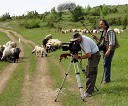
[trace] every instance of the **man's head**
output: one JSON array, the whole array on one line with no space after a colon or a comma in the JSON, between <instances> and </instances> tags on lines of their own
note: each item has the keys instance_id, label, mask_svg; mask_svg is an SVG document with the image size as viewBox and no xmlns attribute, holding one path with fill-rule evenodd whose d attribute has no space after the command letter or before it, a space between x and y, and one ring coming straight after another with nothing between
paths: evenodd
<instances>
[{"instance_id":1,"label":"man's head","mask_svg":"<svg viewBox=\"0 0 128 106\"><path fill-rule=\"evenodd\" d=\"M80 43L82 39L82 35L80 33L76 33L74 34L73 35L71 41L70 39L71 42Z\"/></svg>"},{"instance_id":2,"label":"man's head","mask_svg":"<svg viewBox=\"0 0 128 106\"><path fill-rule=\"evenodd\" d=\"M108 29L109 27L109 25L107 21L105 20L100 20L99 26L101 27L99 28Z\"/></svg>"}]
</instances>

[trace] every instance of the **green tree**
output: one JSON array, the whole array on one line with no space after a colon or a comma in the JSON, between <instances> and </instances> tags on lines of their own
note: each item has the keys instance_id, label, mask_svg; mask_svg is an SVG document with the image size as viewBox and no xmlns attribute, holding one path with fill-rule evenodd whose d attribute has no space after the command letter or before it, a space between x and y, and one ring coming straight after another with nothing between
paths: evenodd
<instances>
[{"instance_id":1,"label":"green tree","mask_svg":"<svg viewBox=\"0 0 128 106\"><path fill-rule=\"evenodd\" d=\"M126 27L128 24L128 17L127 19L128 16L126 15L122 22L123 28L122 27L123 30L127 28Z\"/></svg>"},{"instance_id":2,"label":"green tree","mask_svg":"<svg viewBox=\"0 0 128 106\"><path fill-rule=\"evenodd\" d=\"M3 14L1 18L0 19L1 21L5 21L9 19L12 19L8 12L4 14Z\"/></svg>"},{"instance_id":3,"label":"green tree","mask_svg":"<svg viewBox=\"0 0 128 106\"><path fill-rule=\"evenodd\" d=\"M26 18L31 19L35 18L39 18L39 16L38 12L34 11L30 11L32 12L28 12L26 16Z\"/></svg>"},{"instance_id":4,"label":"green tree","mask_svg":"<svg viewBox=\"0 0 128 106\"><path fill-rule=\"evenodd\" d=\"M77 6L71 13L71 18L73 22L77 22L82 19L84 19L84 15L85 15L83 8L81 6Z\"/></svg>"},{"instance_id":5,"label":"green tree","mask_svg":"<svg viewBox=\"0 0 128 106\"><path fill-rule=\"evenodd\" d=\"M109 13L110 13L110 8L109 8L104 4L105 5L101 5L99 6L100 10L100 18L104 19L103 18Z\"/></svg>"}]
</instances>

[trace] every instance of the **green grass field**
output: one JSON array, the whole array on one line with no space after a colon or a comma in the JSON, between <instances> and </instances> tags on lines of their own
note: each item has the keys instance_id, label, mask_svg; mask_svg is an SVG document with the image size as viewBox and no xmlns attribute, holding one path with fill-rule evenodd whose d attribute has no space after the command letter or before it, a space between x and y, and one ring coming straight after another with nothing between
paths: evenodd
<instances>
[{"instance_id":1,"label":"green grass field","mask_svg":"<svg viewBox=\"0 0 128 106\"><path fill-rule=\"evenodd\" d=\"M127 94L128 86L128 76L127 72L128 68L127 62L128 64L128 57L127 53L128 49L127 44L128 46L128 26L127 29L122 32L122 33L117 35L117 36L120 46L116 51L114 57L113 57L111 73L111 82L108 84L101 84L101 82L103 75L103 61L102 57L99 66L98 74L96 83L96 87L100 90L97 92L95 92L90 102L84 102L80 99L80 95L76 80L74 70L72 66L69 73L71 80L71 81L66 80L66 81L63 87L64 88L63 92L59 95L59 101L61 101L62 105L65 106L127 106L128 102L128 92ZM35 56L31 55L31 49L29 46L25 46L25 44L23 44L25 50L25 58L27 59L23 59L20 64L17 68L15 72L12 76L8 83L6 88L2 94L0 96L0 106L17 106L20 104L22 84L23 84L23 80L25 72L21 70L25 70L26 62L30 62L27 64L34 64L28 67L30 69L28 73L30 74L31 78L33 77L36 65L36 60ZM19 27L18 23L20 22L16 20L17 21L4 22L0 22L0 26L4 28L9 28L16 31L22 35L25 39L33 41L35 44L42 45L42 41L46 35L51 34L52 34L54 39L58 39L62 41L63 42L69 42L70 38L72 37L72 33L63 34L60 32L56 30L58 29L44 27L32 29L25 29L21 27ZM47 59L48 59L49 71L51 77L54 81L55 82L54 87L55 90L60 87L61 84L67 70L69 64L71 60L71 57L65 60L62 60L62 62L59 62L59 55L65 52L60 49L54 52L50 53L49 52ZM64 20L58 24L63 26L64 29L71 28L79 28L84 29L84 28L79 22L75 23ZM10 38L6 37L4 33L0 32L0 45L2 45L6 43L9 39ZM5 67L10 63L6 62L1 62L0 60L0 74L4 68ZM83 86L85 87L85 79L81 71L81 78ZM119 16L122 11L125 7L121 6L118 14L114 14L114 16ZM82 60L82 66L85 67L86 65L87 60ZM111 28L118 28L122 29L122 26L111 26ZM106 18L111 17L113 17L113 14L109 14L111 15L106 16ZM68 15L67 14L64 18L69 19ZM91 37L90 33L85 35ZM125 16L123 12L122 16Z\"/></svg>"},{"instance_id":2,"label":"green grass field","mask_svg":"<svg viewBox=\"0 0 128 106\"><path fill-rule=\"evenodd\" d=\"M99 65L99 69L97 78L96 87L100 90L97 92L95 92L93 98L99 105L104 106L127 106L128 96L127 92L128 84L127 85L128 78L127 71L128 67L127 65L128 61L126 51L128 51L127 45L128 45L127 39L128 37L128 30L125 30L122 34L118 34L117 36L119 41L120 46L121 47L117 49L114 56L112 64L112 70L111 75L112 73L112 79L111 77L112 82L108 84L104 85L102 85L100 84L103 74L103 68L102 57ZM60 63L59 62L59 55L64 52L61 49L54 52L50 53L48 57L50 69L49 71L51 76L55 82L54 90L55 89L59 87L64 77L64 75L61 75L60 77L61 69L58 67L62 66L65 71L64 73L66 72L68 65L70 62L71 58L64 60ZM52 29L41 29L23 30L19 31L19 28L18 31L24 38L31 40L37 44L42 44L42 40L44 37L46 35L50 33L53 34L53 38L57 38L63 42L67 42L69 41L71 37L71 33L65 34L61 34L60 32L56 32L56 30ZM73 67L71 67L71 72L70 70L69 76L73 79L74 83L76 83L76 88L74 88L77 92L72 91L70 90L72 87L72 83L71 83L67 81L64 86L65 90L64 92L65 94L64 95L60 94L59 99L61 99L62 102L64 106L76 106L81 105L81 106L86 104L86 102L82 102L80 98L79 100L79 89L78 89L76 81ZM15 97L9 96L8 90L5 90L5 94L4 92L0 97L0 101L4 99L10 98L12 100L8 103L10 103L14 100L15 101L21 96L16 93L21 91L14 92L14 94L18 96ZM19 74L21 74L19 80L21 77L21 84L23 79L22 78L23 72L21 73L20 70L20 69L24 68L23 65L20 65L17 72ZM2 40L2 44L9 40L7 39L2 32L0 38L5 40ZM81 71L81 75L83 86L85 86L85 80ZM12 82L10 81L8 86L12 86L11 83L15 82L15 77L14 79L12 75ZM53 60L57 61L60 65L61 66L57 66L52 60ZM82 65L85 66L86 62L86 60L82 60ZM33 73L33 71L35 68L30 67L30 73ZM27 47L26 49L26 53L31 54L31 50L27 50ZM3 68L4 67L3 65L8 63L3 62L1 63L0 64ZM31 60L34 58L32 56L28 58ZM20 90L21 85L16 85L20 87L18 89ZM6 104L6 100L2 103ZM31 61L33 65L34 60L33 62ZM89 34L87 35L91 37ZM9 89L8 87L6 88Z\"/></svg>"},{"instance_id":3,"label":"green grass field","mask_svg":"<svg viewBox=\"0 0 128 106\"><path fill-rule=\"evenodd\" d=\"M102 57L99 66L99 71L98 73L96 86L98 87L99 91L94 94L94 100L98 102L100 104L104 106L126 106L128 101L127 96L128 96L127 91L128 86L127 82L128 80L127 75L128 77L127 73L128 65L127 67L128 58L127 54L125 54L128 50L127 46L128 44L127 40L128 36L127 37L128 32L127 29L124 33L117 35L119 40L120 48L117 49L114 56L112 64L112 73L111 71L112 77L112 82L108 84L104 85L102 85L100 84L103 74L103 68ZM73 106L77 104L78 105L84 105L87 103L82 103L81 100L77 99L79 98L78 93L70 92L69 88L73 86L69 84L66 84L66 94L65 96L61 96L64 106ZM51 75L55 81L57 85L54 88L59 87L64 76L59 74L60 69L59 69L51 62L49 62L50 64L51 67L49 71L51 72ZM40 36L39 30L38 28L36 32L35 30L23 32L21 32L23 36L34 41L35 43L40 44L41 44L41 40L36 40L39 39L43 39L43 36ZM59 32L55 32L52 28L51 30L49 29L52 34L53 34L53 38L57 38L64 42L69 41L69 40L71 37L71 33L66 35L67 34L63 35ZM54 59L57 61L59 61L59 55L64 52L61 50L59 50L55 52L49 54L49 60ZM66 71L71 59L69 58L70 59L66 60L58 64L62 65L65 70ZM72 67L70 72L73 78L75 79L74 69ZM85 81L83 76L81 76L82 78L83 84L84 86L84 81ZM83 67L85 63L83 59ZM33 34L31 36L30 32ZM77 86L76 84L76 88L77 90ZM47 30L44 31L47 32Z\"/></svg>"}]
</instances>

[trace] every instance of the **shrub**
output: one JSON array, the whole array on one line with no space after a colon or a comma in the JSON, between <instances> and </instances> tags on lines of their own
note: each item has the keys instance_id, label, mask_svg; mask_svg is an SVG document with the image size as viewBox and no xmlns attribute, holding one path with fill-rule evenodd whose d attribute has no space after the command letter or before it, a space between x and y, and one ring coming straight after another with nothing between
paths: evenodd
<instances>
[{"instance_id":1,"label":"shrub","mask_svg":"<svg viewBox=\"0 0 128 106\"><path fill-rule=\"evenodd\" d=\"M40 20L38 19L27 19L25 20L21 23L19 24L22 26L26 28L26 29L39 28L40 27L39 23L40 25Z\"/></svg>"}]
</instances>

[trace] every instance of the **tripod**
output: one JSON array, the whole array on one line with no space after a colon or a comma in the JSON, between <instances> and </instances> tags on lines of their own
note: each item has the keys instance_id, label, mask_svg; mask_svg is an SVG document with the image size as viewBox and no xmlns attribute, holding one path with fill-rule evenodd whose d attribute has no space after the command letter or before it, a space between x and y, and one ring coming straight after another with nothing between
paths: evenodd
<instances>
[{"instance_id":1,"label":"tripod","mask_svg":"<svg viewBox=\"0 0 128 106\"><path fill-rule=\"evenodd\" d=\"M83 88L80 77L80 73L79 69L80 67L82 71L85 76L86 74L85 70L82 66L78 61L79 60L73 59L71 60L66 73L65 72L65 76L62 82L58 92L57 93L55 100L56 103L57 101L57 99L63 86L67 76L70 70L71 65L73 62L74 68L74 69L76 76L78 87L80 91L81 97L81 98L84 102L84 95ZM94 86L97 92L98 91L99 91L96 86Z\"/></svg>"},{"instance_id":2,"label":"tripod","mask_svg":"<svg viewBox=\"0 0 128 106\"><path fill-rule=\"evenodd\" d=\"M65 76L62 82L58 92L56 96L55 101L56 102L60 92L63 86L67 76L70 70L71 65L73 62L74 68L74 69L76 76L78 87L80 91L81 97L81 98L84 102L84 95L83 88L80 77L79 66L78 60L74 59L71 60L66 73L65 72ZM84 71L86 70L81 70Z\"/></svg>"}]
</instances>

